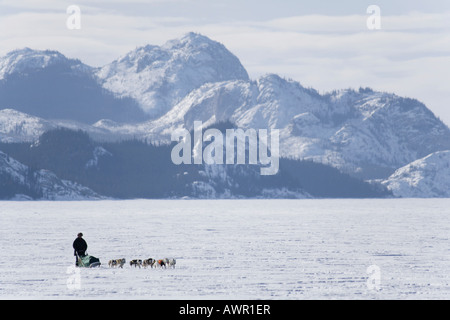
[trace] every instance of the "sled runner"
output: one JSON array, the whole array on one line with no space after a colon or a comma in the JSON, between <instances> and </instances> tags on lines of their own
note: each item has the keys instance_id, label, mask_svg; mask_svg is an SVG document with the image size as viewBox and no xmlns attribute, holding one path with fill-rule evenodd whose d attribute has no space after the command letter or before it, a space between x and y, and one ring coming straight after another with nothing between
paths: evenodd
<instances>
[{"instance_id":1,"label":"sled runner","mask_svg":"<svg viewBox=\"0 0 450 320\"><path fill-rule=\"evenodd\" d=\"M101 264L99 259L95 257L88 255L87 255L80 257L81 256L77 256L78 258L78 267L90 268L99 267Z\"/></svg>"}]
</instances>

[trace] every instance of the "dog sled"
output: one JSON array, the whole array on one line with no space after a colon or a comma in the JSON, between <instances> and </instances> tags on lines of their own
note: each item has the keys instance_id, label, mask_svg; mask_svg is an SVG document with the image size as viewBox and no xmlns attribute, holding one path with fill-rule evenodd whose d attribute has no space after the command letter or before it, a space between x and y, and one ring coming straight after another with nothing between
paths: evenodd
<instances>
[{"instance_id":1,"label":"dog sled","mask_svg":"<svg viewBox=\"0 0 450 320\"><path fill-rule=\"evenodd\" d=\"M83 256L81 257L77 255L78 261L78 267L88 268L92 268L99 267L101 264L99 259L95 257L88 255Z\"/></svg>"}]
</instances>

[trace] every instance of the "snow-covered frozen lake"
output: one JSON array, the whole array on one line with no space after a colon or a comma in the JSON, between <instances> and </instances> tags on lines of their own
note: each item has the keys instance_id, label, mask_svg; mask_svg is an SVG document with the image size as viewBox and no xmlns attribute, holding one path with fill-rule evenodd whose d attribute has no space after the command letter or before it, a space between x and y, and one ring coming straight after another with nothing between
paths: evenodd
<instances>
[{"instance_id":1,"label":"snow-covered frozen lake","mask_svg":"<svg viewBox=\"0 0 450 320\"><path fill-rule=\"evenodd\" d=\"M316 299L450 299L450 199L394 199L384 200L191 200L68 202L0 202L0 299L18 298L25 299ZM82 232L89 246L88 253L101 259L102 267L95 269L75 269L72 243L78 232ZM178 261L175 269L148 269L130 268L128 260L151 258L173 257ZM110 269L107 264L109 259L127 258L127 263L123 269Z\"/></svg>"}]
</instances>

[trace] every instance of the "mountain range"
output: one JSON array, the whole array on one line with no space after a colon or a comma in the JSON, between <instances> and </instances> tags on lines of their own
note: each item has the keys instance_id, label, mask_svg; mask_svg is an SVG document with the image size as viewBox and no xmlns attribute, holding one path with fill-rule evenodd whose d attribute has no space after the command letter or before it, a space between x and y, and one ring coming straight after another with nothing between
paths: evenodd
<instances>
[{"instance_id":1,"label":"mountain range","mask_svg":"<svg viewBox=\"0 0 450 320\"><path fill-rule=\"evenodd\" d=\"M445 183L438 183L432 193L414 184L400 192L395 181L404 179L406 171L413 175L416 160L429 169L421 170L423 183L434 184L438 176L441 181L450 181L450 173L426 160L431 156L450 150L450 129L422 103L414 99L366 88L337 90L322 94L295 81L271 73L252 80L238 59L221 44L202 35L190 33L178 39L172 40L161 46L149 45L137 48L120 58L100 68L90 67L75 59L70 59L57 52L26 49L16 50L0 58L0 141L9 143L34 142L45 132L62 127L86 131L95 141L112 142L132 139L161 144L170 144L171 133L178 128L193 130L193 121L202 121L206 127L228 122L239 128L280 129L280 155L287 159L309 160L334 167L344 173L390 189L398 197L427 197L446 196Z\"/></svg>"}]
</instances>

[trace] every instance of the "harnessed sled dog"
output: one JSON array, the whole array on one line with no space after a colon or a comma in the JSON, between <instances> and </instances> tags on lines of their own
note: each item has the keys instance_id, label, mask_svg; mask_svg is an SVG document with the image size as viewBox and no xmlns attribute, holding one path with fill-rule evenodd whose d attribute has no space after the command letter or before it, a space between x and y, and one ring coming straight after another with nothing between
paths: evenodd
<instances>
[{"instance_id":1,"label":"harnessed sled dog","mask_svg":"<svg viewBox=\"0 0 450 320\"><path fill-rule=\"evenodd\" d=\"M164 260L166 267L170 267L175 268L176 262L177 261L173 258L167 259L169 258L165 258Z\"/></svg>"},{"instance_id":2,"label":"harnessed sled dog","mask_svg":"<svg viewBox=\"0 0 450 320\"><path fill-rule=\"evenodd\" d=\"M172 258L171 259L165 258L156 261L156 265L160 267L161 268L166 268L170 267L175 268L176 262L176 260Z\"/></svg>"},{"instance_id":3,"label":"harnessed sled dog","mask_svg":"<svg viewBox=\"0 0 450 320\"><path fill-rule=\"evenodd\" d=\"M143 261L143 267L146 268L148 267L153 268L154 264L155 266L156 260L152 258L150 258Z\"/></svg>"},{"instance_id":4,"label":"harnessed sled dog","mask_svg":"<svg viewBox=\"0 0 450 320\"><path fill-rule=\"evenodd\" d=\"M122 259L110 260L108 264L110 268L111 267L113 268L116 267L123 268L123 267L126 262L125 258Z\"/></svg>"},{"instance_id":5,"label":"harnessed sled dog","mask_svg":"<svg viewBox=\"0 0 450 320\"><path fill-rule=\"evenodd\" d=\"M135 260L130 261L130 266L133 266L134 264L135 268L137 267L141 268L142 264L142 260L139 259L135 259Z\"/></svg>"}]
</instances>

